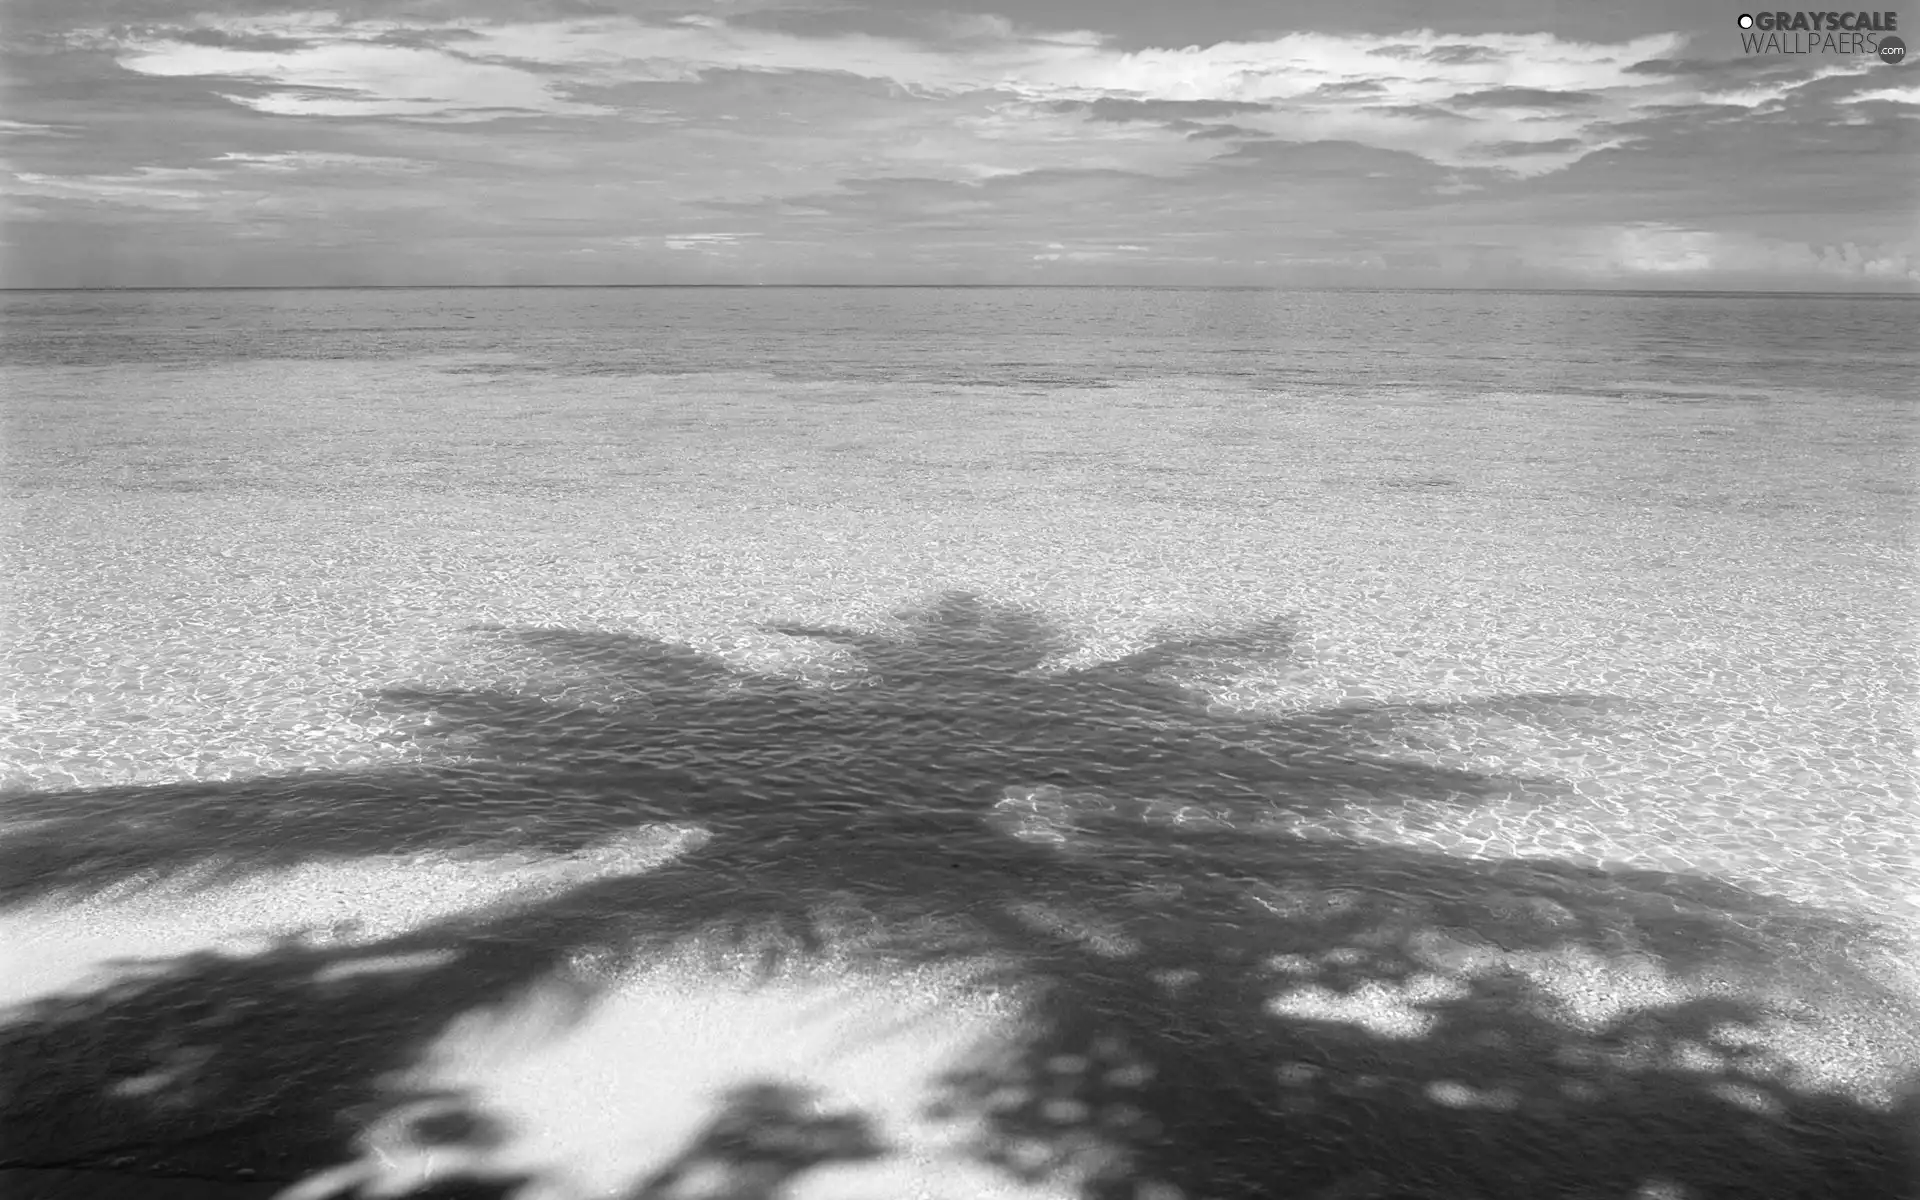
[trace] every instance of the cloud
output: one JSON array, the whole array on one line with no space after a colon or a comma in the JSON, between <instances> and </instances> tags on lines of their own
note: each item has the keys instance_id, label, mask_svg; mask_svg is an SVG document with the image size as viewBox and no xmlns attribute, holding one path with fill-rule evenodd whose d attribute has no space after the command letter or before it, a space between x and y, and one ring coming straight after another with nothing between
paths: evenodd
<instances>
[{"instance_id":1,"label":"cloud","mask_svg":"<svg viewBox=\"0 0 1920 1200\"><path fill-rule=\"evenodd\" d=\"M1668 87L1632 70L1634 63L1669 56L1682 44L1678 35L1653 34L1609 45L1565 41L1550 34L1395 35L1296 33L1261 41L1120 51L1092 32L1026 32L998 19L963 22L965 37L945 43L847 30L809 35L701 15L659 20L617 17L494 24L465 21L419 29L394 21L350 21L309 13L226 20L207 32L146 33L116 46L119 63L132 72L252 82L259 90L223 90L236 103L271 114L479 121L510 115L607 116L620 110L575 99L571 91L646 83L693 84L722 71L839 76L881 82L908 98L933 100L985 93L1003 97L991 138L1006 141L1014 120L1036 127L1061 119L1064 104L1082 103L1081 125L1231 115L1264 135L1301 140L1340 138L1418 153L1451 166L1486 160L1478 147L1518 141L1561 144L1576 138L1576 148L1558 156L1532 155L1511 168L1520 173L1554 170L1613 139L1590 135L1591 121L1624 118ZM1481 124L1462 123L1443 107L1451 101L1479 111ZM93 31L94 40L115 45L111 31Z\"/></svg>"},{"instance_id":2,"label":"cloud","mask_svg":"<svg viewBox=\"0 0 1920 1200\"><path fill-rule=\"evenodd\" d=\"M1364 106L1360 111L1376 116L1400 118L1422 122L1473 122L1481 119L1456 112L1436 104L1376 104Z\"/></svg>"},{"instance_id":3,"label":"cloud","mask_svg":"<svg viewBox=\"0 0 1920 1200\"><path fill-rule=\"evenodd\" d=\"M1492 47L1467 43L1451 43L1426 49L1415 57L1428 62L1455 66L1495 64L1501 61L1501 54Z\"/></svg>"},{"instance_id":4,"label":"cloud","mask_svg":"<svg viewBox=\"0 0 1920 1200\"><path fill-rule=\"evenodd\" d=\"M1307 95L1307 99L1342 99L1354 97L1371 98L1385 94L1388 90L1385 84L1376 79L1349 79L1322 83Z\"/></svg>"},{"instance_id":5,"label":"cloud","mask_svg":"<svg viewBox=\"0 0 1920 1200\"><path fill-rule=\"evenodd\" d=\"M192 211L204 209L212 198L206 189L185 185L216 180L218 173L202 170L174 168L142 168L124 175L57 176L32 172L15 172L9 191L16 195L45 197L71 201L114 203L146 208Z\"/></svg>"},{"instance_id":6,"label":"cloud","mask_svg":"<svg viewBox=\"0 0 1920 1200\"><path fill-rule=\"evenodd\" d=\"M0 119L0 136L17 137L41 137L68 138L80 136L70 130L55 125L4 119Z\"/></svg>"},{"instance_id":7,"label":"cloud","mask_svg":"<svg viewBox=\"0 0 1920 1200\"><path fill-rule=\"evenodd\" d=\"M1561 109L1587 107L1597 101L1600 97L1590 92L1559 91L1537 88L1499 87L1455 96L1448 102L1456 107L1526 109Z\"/></svg>"},{"instance_id":8,"label":"cloud","mask_svg":"<svg viewBox=\"0 0 1920 1200\"><path fill-rule=\"evenodd\" d=\"M1129 243L1090 243L1082 242L1071 245L1057 241L1046 243L1042 252L1031 255L1031 262L1101 263L1148 252L1150 247Z\"/></svg>"},{"instance_id":9,"label":"cloud","mask_svg":"<svg viewBox=\"0 0 1920 1200\"><path fill-rule=\"evenodd\" d=\"M680 234L659 239L645 238L631 238L621 239L623 244L637 248L649 248L656 244L664 245L667 249L675 251L699 251L712 253L725 251L735 246L745 239L759 237L758 233L705 232Z\"/></svg>"},{"instance_id":10,"label":"cloud","mask_svg":"<svg viewBox=\"0 0 1920 1200\"><path fill-rule=\"evenodd\" d=\"M1750 78L1756 75L1798 74L1804 68L1796 60L1784 57L1750 55L1726 59L1680 59L1659 57L1647 58L1625 67L1625 74L1662 79L1719 80L1729 78Z\"/></svg>"},{"instance_id":11,"label":"cloud","mask_svg":"<svg viewBox=\"0 0 1920 1200\"><path fill-rule=\"evenodd\" d=\"M1490 144L1479 149L1489 157L1507 157L1531 154L1562 154L1579 149L1579 144L1575 139L1567 138L1543 142L1509 142Z\"/></svg>"},{"instance_id":12,"label":"cloud","mask_svg":"<svg viewBox=\"0 0 1920 1200\"><path fill-rule=\"evenodd\" d=\"M297 43L298 49L268 50L204 44L177 36L136 40L119 48L117 62L125 69L146 75L230 80L261 84L264 90L251 93L221 92L227 99L260 112L287 115L468 120L520 114L593 115L613 110L571 102L558 94L553 82L512 66L476 61L436 49L384 44L377 40L382 27L329 29L306 22L296 27L324 40Z\"/></svg>"},{"instance_id":13,"label":"cloud","mask_svg":"<svg viewBox=\"0 0 1920 1200\"><path fill-rule=\"evenodd\" d=\"M176 31L172 35L173 40L197 46L271 53L285 53L306 49L310 43L303 38L262 33L256 34L235 30L210 27L193 27Z\"/></svg>"},{"instance_id":14,"label":"cloud","mask_svg":"<svg viewBox=\"0 0 1920 1200\"><path fill-rule=\"evenodd\" d=\"M277 172L316 171L416 172L430 169L429 164L399 157L333 152L298 151L263 154L232 152L222 153L216 161L249 170Z\"/></svg>"},{"instance_id":15,"label":"cloud","mask_svg":"<svg viewBox=\"0 0 1920 1200\"><path fill-rule=\"evenodd\" d=\"M1553 264L1601 278L1670 278L1682 276L1759 276L1802 281L1825 278L1835 282L1920 283L1920 247L1909 245L1861 245L1851 241L1817 244L1657 223L1643 223L1588 230L1570 252L1550 257Z\"/></svg>"},{"instance_id":16,"label":"cloud","mask_svg":"<svg viewBox=\"0 0 1920 1200\"><path fill-rule=\"evenodd\" d=\"M275 190L276 184L295 176L305 186L324 185L355 174L413 174L429 170L428 164L397 157L331 152L300 151L259 154L227 151L202 166L176 167L143 166L124 173L53 174L15 171L11 191L21 196L110 204L165 211L196 212L224 211L238 218L250 212L258 216L298 203L298 194ZM406 204L419 202L388 192L383 203Z\"/></svg>"},{"instance_id":17,"label":"cloud","mask_svg":"<svg viewBox=\"0 0 1920 1200\"><path fill-rule=\"evenodd\" d=\"M694 5L689 1L505 0L355 0L336 12L169 16L162 0L74 0L90 28L45 34L12 60L10 219L36 223L13 253L21 271L112 280L130 257L214 283L228 261L239 278L493 282L780 279L1202 281L1364 282L1386 271L1425 282L1813 281L1815 286L1911 286L1913 87L1870 59L1746 56L1718 62L1691 57L1684 37L1654 31L1587 42L1551 33L1301 32L1175 47L1003 20L776 0ZM237 239L281 238L249 259Z\"/></svg>"},{"instance_id":18,"label":"cloud","mask_svg":"<svg viewBox=\"0 0 1920 1200\"><path fill-rule=\"evenodd\" d=\"M1920 82L1902 87L1875 88L1854 93L1844 98L1849 103L1887 102L1908 105L1920 105Z\"/></svg>"},{"instance_id":19,"label":"cloud","mask_svg":"<svg viewBox=\"0 0 1920 1200\"><path fill-rule=\"evenodd\" d=\"M1189 140L1219 140L1236 139L1267 140L1261 131L1244 126L1224 124L1206 126L1199 128L1188 129L1185 135ZM1181 128L1187 128L1184 123Z\"/></svg>"},{"instance_id":20,"label":"cloud","mask_svg":"<svg viewBox=\"0 0 1920 1200\"><path fill-rule=\"evenodd\" d=\"M1083 111L1093 120L1114 122L1143 121L1169 122L1271 111L1269 104L1238 101L1202 100L1148 100L1114 97L1103 97L1090 101L1057 101L1048 106L1051 110L1064 112Z\"/></svg>"},{"instance_id":21,"label":"cloud","mask_svg":"<svg viewBox=\"0 0 1920 1200\"><path fill-rule=\"evenodd\" d=\"M1723 81L1705 83L1697 90L1696 96L1703 102L1736 105L1750 109L1759 109L1780 103L1799 91L1826 80L1859 75L1863 68L1843 60L1819 65L1799 74L1745 80L1729 78Z\"/></svg>"}]
</instances>

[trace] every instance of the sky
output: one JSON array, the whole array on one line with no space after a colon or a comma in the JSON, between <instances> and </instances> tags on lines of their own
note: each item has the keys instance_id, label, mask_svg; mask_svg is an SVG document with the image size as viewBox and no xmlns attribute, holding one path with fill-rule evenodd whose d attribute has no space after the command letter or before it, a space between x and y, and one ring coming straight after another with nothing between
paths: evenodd
<instances>
[{"instance_id":1,"label":"sky","mask_svg":"<svg viewBox=\"0 0 1920 1200\"><path fill-rule=\"evenodd\" d=\"M0 286L23 287L806 283L1547 287L1920 291L1920 66L1861 53L1747 53L1737 23L1744 0L1455 0L1321 0L709 0L348 0L325 10L233 0L9 0L0 19ZM1920 41L1918 9L1898 30Z\"/></svg>"}]
</instances>

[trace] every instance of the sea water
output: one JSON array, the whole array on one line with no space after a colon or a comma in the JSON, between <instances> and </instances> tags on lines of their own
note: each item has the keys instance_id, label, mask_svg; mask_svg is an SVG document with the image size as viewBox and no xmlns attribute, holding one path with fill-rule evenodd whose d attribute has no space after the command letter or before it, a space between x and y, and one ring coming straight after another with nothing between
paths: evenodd
<instances>
[{"instance_id":1,"label":"sea water","mask_svg":"<svg viewBox=\"0 0 1920 1200\"><path fill-rule=\"evenodd\" d=\"M99 937L168 925L190 894L279 882L280 924L308 948L375 946L469 908L534 914L502 939L564 946L576 965L645 941L830 909L893 929L934 927L983 953L1046 938L1124 973L1190 943L1277 961L1271 1015L1416 1039L1468 992L1473 956L1561 953L1562 1014L1626 1012L1635 967L1584 990L1565 982L1612 953L1674 973L1690 944L1724 987L1753 985L1788 947L1900 976L1898 940L1920 916L1920 802L1914 794L1914 301L1897 297L1107 289L722 288L12 293L5 295L9 725L0 735L9 901L39 944L74 940L80 907L145 904ZM1347 1013L1356 992L1325 977L1391 942L1425 973L1420 992ZM1864 1096L1893 1077L1894 1051L1873 1043L1840 1073ZM350 912L333 913L313 871L359 880ZM465 952L458 938L410 960L439 968Z\"/></svg>"}]
</instances>

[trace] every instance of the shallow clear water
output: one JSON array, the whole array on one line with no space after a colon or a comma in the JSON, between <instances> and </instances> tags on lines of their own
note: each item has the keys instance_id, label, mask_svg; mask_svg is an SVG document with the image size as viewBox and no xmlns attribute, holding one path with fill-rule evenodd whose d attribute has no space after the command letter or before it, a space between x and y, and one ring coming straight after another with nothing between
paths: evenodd
<instances>
[{"instance_id":1,"label":"shallow clear water","mask_svg":"<svg viewBox=\"0 0 1920 1200\"><path fill-rule=\"evenodd\" d=\"M440 880L407 902L423 915L505 903L514 915L433 942L471 980L475 944L593 957L722 928L804 928L825 909L920 932L888 955L1014 953L1027 980L1117 995L1114 1020L1171 1048L1232 1045L1285 1085L1231 1120L1276 1119L1356 1044L1310 1052L1333 994L1427 978L1419 1118L1463 1110L1442 1087L1547 1089L1540 1055L1455 1062L1488 999L1432 937L1502 955L1649 956L1671 974L1808 990L1871 959L1880 995L1902 952L1864 952L1920 917L1920 805L1912 788L1914 405L1907 369L1914 306L1903 299L1198 291L830 289L48 293L5 296L11 728L1 733L7 894L46 945L78 897L192 877L200 890L321 867ZM1734 1152L1689 1177L1676 1150L1615 1178L1596 1165L1620 1149L1586 1142L1576 1175L1511 1185L1627 1196L1664 1178L1735 1188ZM1260 1195L1262 1187L1134 1146L1187 1194ZM1285 1169L1302 1194L1353 1176L1371 1136ZM309 956L424 934L369 920L368 903L336 915L362 939L309 944ZM1824 1179L1815 1138L1765 1169ZM1668 1110L1608 1076L1635 1129ZM1325 1120L1391 1115L1358 1086ZM1457 1194L1506 1194L1497 1183L1434 1164ZM1872 1043L1854 1082L1894 1064L1892 1048ZM1695 1071L1660 1087L1733 1086ZM1139 1144L1198 1144L1194 1129Z\"/></svg>"}]
</instances>

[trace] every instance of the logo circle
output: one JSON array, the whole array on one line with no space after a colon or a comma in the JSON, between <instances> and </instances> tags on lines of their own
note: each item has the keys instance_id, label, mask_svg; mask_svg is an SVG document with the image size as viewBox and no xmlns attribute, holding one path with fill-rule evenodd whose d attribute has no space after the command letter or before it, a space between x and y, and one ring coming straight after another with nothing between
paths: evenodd
<instances>
[{"instance_id":1,"label":"logo circle","mask_svg":"<svg viewBox=\"0 0 1920 1200\"><path fill-rule=\"evenodd\" d=\"M1906 56L1906 47L1904 41L1896 36L1886 36L1879 41L1878 56L1881 62L1897 65L1903 62Z\"/></svg>"},{"instance_id":2,"label":"logo circle","mask_svg":"<svg viewBox=\"0 0 1920 1200\"><path fill-rule=\"evenodd\" d=\"M1754 23L1754 17L1750 14L1741 14L1737 20L1738 27L1744 30L1753 28Z\"/></svg>"}]
</instances>

